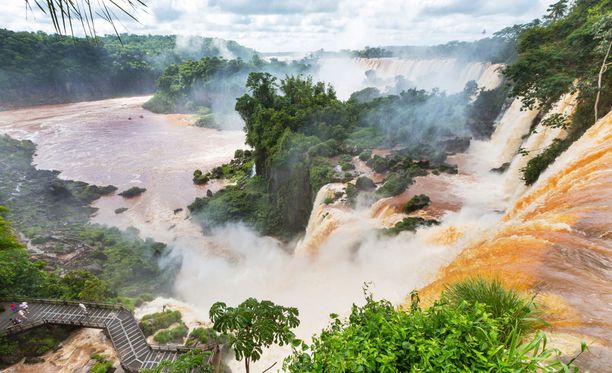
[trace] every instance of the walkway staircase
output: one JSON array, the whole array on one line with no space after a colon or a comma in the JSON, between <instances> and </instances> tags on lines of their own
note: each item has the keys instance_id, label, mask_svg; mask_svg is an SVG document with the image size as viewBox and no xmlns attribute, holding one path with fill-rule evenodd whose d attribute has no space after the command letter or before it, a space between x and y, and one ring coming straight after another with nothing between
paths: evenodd
<instances>
[{"instance_id":1,"label":"walkway staircase","mask_svg":"<svg viewBox=\"0 0 612 373\"><path fill-rule=\"evenodd\" d=\"M182 346L163 346L149 345L133 314L123 306L92 303L83 303L87 309L86 314L79 306L79 302L48 300L28 300L29 311L26 315L26 319L21 324L13 325L9 319L18 316L17 312L13 313L10 309L10 303L0 301L0 305L5 311L0 313L0 336L12 335L44 324L61 325L70 325L93 328L102 329L107 333L118 353L122 365L127 371L137 372L143 369L156 367L163 360L176 360L180 354L190 350L190 348ZM17 306L21 301L14 300Z\"/></svg>"}]
</instances>

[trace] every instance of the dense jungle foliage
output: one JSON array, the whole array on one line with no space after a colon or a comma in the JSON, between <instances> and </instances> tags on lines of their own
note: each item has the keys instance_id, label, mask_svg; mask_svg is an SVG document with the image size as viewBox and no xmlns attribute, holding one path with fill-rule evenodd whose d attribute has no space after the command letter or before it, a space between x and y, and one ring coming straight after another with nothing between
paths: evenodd
<instances>
[{"instance_id":1,"label":"dense jungle foliage","mask_svg":"<svg viewBox=\"0 0 612 373\"><path fill-rule=\"evenodd\" d=\"M94 39L76 38L40 32L15 32L0 28L0 108L12 105L28 105L40 103L54 103L149 93L154 91L156 80L167 65L206 56L228 56L232 58L249 59L257 53L234 42L218 39L195 37L186 38L174 36L134 35L107 36Z\"/></svg>"},{"instance_id":2,"label":"dense jungle foliage","mask_svg":"<svg viewBox=\"0 0 612 373\"><path fill-rule=\"evenodd\" d=\"M252 147L251 155L256 171L254 176L241 171L244 177L212 196L197 199L190 207L191 212L207 226L212 226L230 221L243 221L265 234L288 238L302 231L305 226L317 191L324 185L332 181L347 181L353 178L353 157L362 154L364 160L367 152L374 147L400 147L401 161L394 155L388 159L374 157L372 167L379 172L393 171L385 181L385 186L379 194L381 197L399 194L410 184L413 176L424 175L410 160L431 160L423 168L439 168L445 171L456 172L455 168L444 164L446 153L464 150L471 136L481 137L491 133L490 129L504 102L503 95L485 93L472 102L470 98L478 92L474 82L469 83L464 91L454 95L413 89L406 90L397 95L378 95L366 100L358 93L346 101L339 101L332 86L300 76L288 76L280 81L269 73L255 72L249 75L246 85L249 92L236 101L236 110L244 120L248 146ZM206 173L196 170L193 181L203 184L219 172ZM251 163L241 158L232 162L240 168ZM484 115L481 107L489 108ZM229 171L221 174L233 174Z\"/></svg>"},{"instance_id":3,"label":"dense jungle foliage","mask_svg":"<svg viewBox=\"0 0 612 373\"><path fill-rule=\"evenodd\" d=\"M564 126L568 133L567 137L560 139L529 161L523 172L524 179L527 184L533 184L547 167L591 126L596 122L595 113L595 104L599 93L598 111L597 118L606 115L612 105L612 74L604 68L602 73L602 66L609 64L612 59L608 54L612 45L612 0L577 0L569 5L568 1L562 0L552 5L544 22L535 22L522 29L517 42L518 58L516 62L504 70L512 85L511 94L522 98L525 106L539 107L543 113L565 94L578 91L578 104L573 118L559 118L544 124ZM597 84L601 75L601 85Z\"/></svg>"}]
</instances>

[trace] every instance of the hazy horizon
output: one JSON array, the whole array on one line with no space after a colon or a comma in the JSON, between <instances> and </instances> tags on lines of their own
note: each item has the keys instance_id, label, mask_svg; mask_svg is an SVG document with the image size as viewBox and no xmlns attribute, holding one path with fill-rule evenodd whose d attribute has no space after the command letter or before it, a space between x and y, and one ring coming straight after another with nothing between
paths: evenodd
<instances>
[{"instance_id":1,"label":"hazy horizon","mask_svg":"<svg viewBox=\"0 0 612 373\"><path fill-rule=\"evenodd\" d=\"M374 2L363 0L316 1L306 2L295 1L217 0L198 1L188 0L154 0L147 2L147 9L136 12L137 22L119 13L118 31L137 34L178 35L194 35L232 40L263 53L301 53L324 49L330 51L338 51L344 49L360 49L366 46L424 46L442 44L451 41L474 41L490 35L505 27L530 21L544 14L551 0L521 0L492 3L482 0L435 0L431 1L413 0L382 0ZM54 32L51 20L34 7L32 11L27 11L23 0L15 0L4 5L0 18L0 27L16 31L35 31ZM110 25L99 19L96 25L98 35L115 33ZM75 36L82 36L82 31L75 27Z\"/></svg>"}]
</instances>

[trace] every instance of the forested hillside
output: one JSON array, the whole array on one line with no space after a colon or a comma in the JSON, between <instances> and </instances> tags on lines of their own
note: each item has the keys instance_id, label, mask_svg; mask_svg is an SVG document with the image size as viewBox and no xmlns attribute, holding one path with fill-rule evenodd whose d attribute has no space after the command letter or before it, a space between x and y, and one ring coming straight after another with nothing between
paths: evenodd
<instances>
[{"instance_id":1,"label":"forested hillside","mask_svg":"<svg viewBox=\"0 0 612 373\"><path fill-rule=\"evenodd\" d=\"M16 32L0 29L0 109L9 106L64 102L128 95L150 93L155 89L155 83L166 65L192 59L197 59L207 56L228 56L234 58L249 59L257 53L234 42L217 39L196 37L179 39L175 36L157 36L121 35L120 39L115 36L108 36L95 39L76 38L65 36L46 34L42 32Z\"/></svg>"}]
</instances>

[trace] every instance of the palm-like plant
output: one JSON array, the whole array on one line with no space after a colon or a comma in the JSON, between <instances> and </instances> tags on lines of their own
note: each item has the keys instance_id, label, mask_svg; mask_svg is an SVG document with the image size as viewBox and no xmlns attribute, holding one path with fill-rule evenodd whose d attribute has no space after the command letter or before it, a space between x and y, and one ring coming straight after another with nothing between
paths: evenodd
<instances>
[{"instance_id":1,"label":"palm-like plant","mask_svg":"<svg viewBox=\"0 0 612 373\"><path fill-rule=\"evenodd\" d=\"M27 11L32 11L37 8L51 18L54 27L57 33L74 35L75 24L79 24L86 36L96 37L96 32L95 23L97 19L101 19L111 24L116 34L119 34L116 27L120 15L125 15L137 21L135 14L137 10L146 8L146 0L25 0Z\"/></svg>"}]
</instances>

